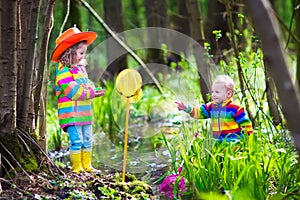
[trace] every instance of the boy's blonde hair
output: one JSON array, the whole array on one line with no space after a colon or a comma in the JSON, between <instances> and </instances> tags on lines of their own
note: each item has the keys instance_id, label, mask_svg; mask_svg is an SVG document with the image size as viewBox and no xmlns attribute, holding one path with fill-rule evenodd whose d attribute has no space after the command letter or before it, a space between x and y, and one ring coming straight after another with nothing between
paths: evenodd
<instances>
[{"instance_id":1,"label":"boy's blonde hair","mask_svg":"<svg viewBox=\"0 0 300 200\"><path fill-rule=\"evenodd\" d=\"M218 75L215 80L214 83L214 84L217 83L223 83L225 88L227 91L231 91L233 95L234 91L234 89L235 85L233 79L227 75Z\"/></svg>"}]
</instances>

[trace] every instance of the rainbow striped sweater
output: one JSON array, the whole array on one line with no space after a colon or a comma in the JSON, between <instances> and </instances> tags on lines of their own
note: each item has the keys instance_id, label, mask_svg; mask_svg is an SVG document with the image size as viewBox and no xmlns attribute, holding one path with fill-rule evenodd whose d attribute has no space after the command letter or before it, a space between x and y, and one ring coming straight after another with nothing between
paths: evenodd
<instances>
[{"instance_id":1,"label":"rainbow striped sweater","mask_svg":"<svg viewBox=\"0 0 300 200\"><path fill-rule=\"evenodd\" d=\"M217 104L213 102L201 105L200 107L191 108L189 113L191 117L198 119L202 119L211 118L211 124L214 137L222 141L224 140L229 141L233 141L239 139L242 135L242 133L246 133L251 134L253 131L252 124L250 120L247 116L245 112L243 107L233 103L231 98L229 99L222 104Z\"/></svg>"},{"instance_id":2,"label":"rainbow striped sweater","mask_svg":"<svg viewBox=\"0 0 300 200\"><path fill-rule=\"evenodd\" d=\"M56 95L58 98L58 114L59 122L63 130L66 131L66 127L73 125L85 125L92 124L91 99L95 97L95 87L93 83L89 80L85 68L80 66L73 66L71 67L67 66L63 66L60 62L56 69Z\"/></svg>"}]
</instances>

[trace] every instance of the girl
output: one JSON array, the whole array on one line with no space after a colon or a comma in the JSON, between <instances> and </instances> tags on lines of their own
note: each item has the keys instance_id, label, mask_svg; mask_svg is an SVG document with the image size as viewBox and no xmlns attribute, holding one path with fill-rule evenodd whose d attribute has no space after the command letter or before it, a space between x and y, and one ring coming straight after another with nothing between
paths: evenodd
<instances>
[{"instance_id":1,"label":"girl","mask_svg":"<svg viewBox=\"0 0 300 200\"><path fill-rule=\"evenodd\" d=\"M95 32L81 32L78 28L74 27L62 33L56 40L56 47L52 53L51 60L58 63L56 70L56 95L58 98L58 116L61 127L64 131L68 133L70 141L70 158L72 165L72 172L79 173L84 171L89 172L95 172L95 169L91 166L92 150L92 123L91 100L95 97L103 96L106 91L100 88L95 88L94 84L88 79L88 75L85 68L86 64L85 56L88 45L92 43L96 39L97 35Z\"/></svg>"}]
</instances>

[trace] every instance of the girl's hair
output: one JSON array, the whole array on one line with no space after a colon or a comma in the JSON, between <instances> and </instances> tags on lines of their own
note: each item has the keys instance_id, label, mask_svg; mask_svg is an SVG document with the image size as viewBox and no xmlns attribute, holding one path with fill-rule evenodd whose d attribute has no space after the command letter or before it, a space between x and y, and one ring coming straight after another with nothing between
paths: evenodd
<instances>
[{"instance_id":1,"label":"girl's hair","mask_svg":"<svg viewBox=\"0 0 300 200\"><path fill-rule=\"evenodd\" d=\"M62 54L59 59L59 62L61 62L63 66L70 65L74 64L74 61L76 61L76 51L79 47L82 44L86 44L86 41L83 41L79 42L70 47L62 53Z\"/></svg>"},{"instance_id":2,"label":"girl's hair","mask_svg":"<svg viewBox=\"0 0 300 200\"><path fill-rule=\"evenodd\" d=\"M234 89L235 85L233 79L227 75L218 75L215 80L214 83L214 84L217 83L223 83L226 90L228 91L232 91L232 93L234 93Z\"/></svg>"}]
</instances>

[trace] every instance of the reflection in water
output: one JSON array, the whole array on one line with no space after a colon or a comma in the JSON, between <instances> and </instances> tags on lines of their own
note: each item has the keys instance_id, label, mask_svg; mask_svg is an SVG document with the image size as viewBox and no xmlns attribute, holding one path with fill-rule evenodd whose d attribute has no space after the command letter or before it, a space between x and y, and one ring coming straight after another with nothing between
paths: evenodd
<instances>
[{"instance_id":1,"label":"reflection in water","mask_svg":"<svg viewBox=\"0 0 300 200\"><path fill-rule=\"evenodd\" d=\"M152 186L155 193L159 194L158 189L158 183L154 184L154 182L160 178L168 169L170 165L170 156L168 151L160 140L160 144L156 144L156 148L154 147L156 138L161 137L162 131L167 132L177 132L178 128L174 123L158 121L155 123L151 123L135 125L129 127L129 137L128 144L126 172L134 175L139 179L146 182ZM93 157L93 166L98 169L101 169L103 173L107 174L115 172L122 172L123 158L123 132L116 137L120 138L118 143L114 144L110 139L108 134L102 132L101 134L96 134L94 138Z\"/></svg>"},{"instance_id":2,"label":"reflection in water","mask_svg":"<svg viewBox=\"0 0 300 200\"><path fill-rule=\"evenodd\" d=\"M126 172L138 175L142 175L146 173L150 173L159 169L166 167L167 165L166 161L156 155L165 155L168 159L168 153L166 149L162 147L156 148L156 153L154 147L154 139L161 136L161 130L163 126L162 122L157 123L152 123L140 125L137 125L129 127L129 138L128 142L127 163ZM94 138L94 150L93 154L94 166L100 168L106 168L117 171L121 171L123 162L123 140L121 139L118 144L114 144L109 138L108 134L103 133L97 134ZM120 138L124 138L122 133L116 137ZM164 122L164 127L166 124Z\"/></svg>"}]
</instances>

